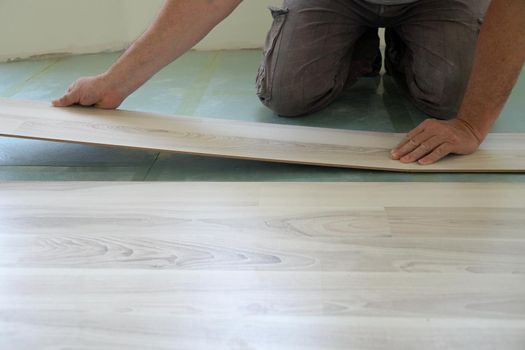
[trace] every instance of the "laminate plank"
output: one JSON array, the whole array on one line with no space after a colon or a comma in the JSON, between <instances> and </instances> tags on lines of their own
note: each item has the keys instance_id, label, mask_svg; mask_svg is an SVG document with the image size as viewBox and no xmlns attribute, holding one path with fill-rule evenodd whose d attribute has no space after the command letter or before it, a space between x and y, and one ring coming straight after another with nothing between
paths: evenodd
<instances>
[{"instance_id":1,"label":"laminate plank","mask_svg":"<svg viewBox=\"0 0 525 350\"><path fill-rule=\"evenodd\" d=\"M53 348L114 349L126 348L177 349L245 349L361 349L521 349L525 339L525 309L516 306L524 303L525 291L523 278L510 275L492 276L489 284L484 276L473 274L438 274L429 279L427 274L365 274L353 273L255 272L147 272L133 271L120 273L89 271L81 274L59 270L39 270L7 271L1 269L0 274L4 287L0 291L0 337L8 348L24 349Z\"/></svg>"},{"instance_id":2,"label":"laminate plank","mask_svg":"<svg viewBox=\"0 0 525 350\"><path fill-rule=\"evenodd\" d=\"M479 241L472 239L467 240L367 238L332 242L298 237L294 239L270 238L251 239L238 235L225 235L218 232L197 232L191 237L181 238L170 235L151 237L147 235L118 237L107 234L88 235L62 233L33 236L4 236L0 244L0 266L32 268L45 267L82 269L93 268L163 270L214 270L221 271L244 270L273 271L319 271L400 272L460 272L525 274L525 260L523 256L525 241L485 240Z\"/></svg>"},{"instance_id":3,"label":"laminate plank","mask_svg":"<svg viewBox=\"0 0 525 350\"><path fill-rule=\"evenodd\" d=\"M330 318L287 317L211 317L207 318L148 315L126 315L124 310L119 314L86 312L82 314L67 312L36 312L11 315L13 322L0 324L13 335L0 341L0 345L10 349L26 350L43 349L87 349L91 350L136 349L172 350L201 349L268 349L285 350L320 349L415 350L419 349L458 350L472 349L481 350L522 350L525 339L524 324L520 322L466 320L462 322L448 319L427 320L423 319L406 321L398 318L368 318L338 317L336 321ZM31 335L20 334L20 326Z\"/></svg>"},{"instance_id":4,"label":"laminate plank","mask_svg":"<svg viewBox=\"0 0 525 350\"><path fill-rule=\"evenodd\" d=\"M525 227L525 210L516 208L443 208L415 207L413 208L386 208L390 228L393 236L399 237L410 236L420 236L436 238L455 238L466 239L470 238L481 239L494 239L496 232L499 238L510 239L523 239Z\"/></svg>"},{"instance_id":5,"label":"laminate plank","mask_svg":"<svg viewBox=\"0 0 525 350\"><path fill-rule=\"evenodd\" d=\"M178 183L95 182L5 182L0 184L0 208L7 206L27 208L61 207L73 209L78 206L87 207L91 210L103 210L115 204L126 205L131 209L138 208L147 212L162 212L176 210L185 211L198 209L202 212L210 209L220 218L227 212L243 213L251 208L258 211L263 210L273 211L282 208L290 210L345 208L383 208L387 207L406 208L422 207L439 208L508 208L521 209L525 208L525 185L521 183L361 183L338 182L312 183L307 182L237 183L232 182ZM105 198L103 207L100 198Z\"/></svg>"},{"instance_id":6,"label":"laminate plank","mask_svg":"<svg viewBox=\"0 0 525 350\"><path fill-rule=\"evenodd\" d=\"M126 111L108 111L85 108L54 108L43 102L19 101L0 99L0 135L15 137L165 151L212 156L328 166L412 172L525 172L525 134L491 134L477 152L468 156L451 156L435 165L423 166L415 164L404 164L390 159L389 152L402 138L402 134L379 133L235 121L171 116L150 113Z\"/></svg>"},{"instance_id":7,"label":"laminate plank","mask_svg":"<svg viewBox=\"0 0 525 350\"><path fill-rule=\"evenodd\" d=\"M307 316L356 316L418 318L422 316L465 319L475 318L523 320L525 309L509 305L525 300L525 276L502 274L487 276L480 274L450 273L432 274L430 279L426 273L368 273L327 271L323 273L287 271L155 271L133 270L120 271L88 269L83 272L65 269L12 269L0 268L3 287L0 291L2 308L15 307L21 311L33 310L32 303L52 306L54 301L59 301L64 307L73 310L103 303L114 303L112 308L117 310L127 305L133 305L138 311L165 305L166 309L157 309L158 314L171 313L181 316L200 316L206 313L217 316L240 312L247 315L294 316L301 314ZM332 301L333 307L321 307L320 301ZM488 277L496 283L486 284ZM480 294L472 300L474 293Z\"/></svg>"},{"instance_id":8,"label":"laminate plank","mask_svg":"<svg viewBox=\"0 0 525 350\"><path fill-rule=\"evenodd\" d=\"M525 232L523 224L525 183L124 183L70 182L66 183L0 183L0 349L71 349L339 349L522 350L525 346Z\"/></svg>"}]
</instances>

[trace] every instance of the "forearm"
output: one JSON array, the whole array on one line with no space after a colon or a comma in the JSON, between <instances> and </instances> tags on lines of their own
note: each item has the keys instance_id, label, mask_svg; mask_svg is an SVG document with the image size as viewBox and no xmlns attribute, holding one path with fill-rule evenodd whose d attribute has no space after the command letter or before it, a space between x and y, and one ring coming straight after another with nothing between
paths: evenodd
<instances>
[{"instance_id":1,"label":"forearm","mask_svg":"<svg viewBox=\"0 0 525 350\"><path fill-rule=\"evenodd\" d=\"M473 70L463 103L457 117L467 122L472 128L479 140L483 140L486 136L499 116L518 78L525 59L525 0L493 0L486 16L480 35Z\"/></svg>"},{"instance_id":2,"label":"forearm","mask_svg":"<svg viewBox=\"0 0 525 350\"><path fill-rule=\"evenodd\" d=\"M152 76L165 66L189 50L204 37L239 5L242 0L166 0L165 4L154 22L147 30L108 70L104 75L126 96L133 92Z\"/></svg>"}]
</instances>

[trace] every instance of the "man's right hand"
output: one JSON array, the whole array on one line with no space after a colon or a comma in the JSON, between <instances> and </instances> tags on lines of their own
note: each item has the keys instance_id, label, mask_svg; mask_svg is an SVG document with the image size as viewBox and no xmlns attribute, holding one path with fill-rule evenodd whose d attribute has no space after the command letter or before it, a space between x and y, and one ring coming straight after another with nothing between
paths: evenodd
<instances>
[{"instance_id":1,"label":"man's right hand","mask_svg":"<svg viewBox=\"0 0 525 350\"><path fill-rule=\"evenodd\" d=\"M108 78L104 75L99 75L97 76L80 78L70 86L66 92L61 98L57 99L52 102L55 107L64 107L73 105L92 106L104 109L114 109L120 106L126 97L120 93L109 83Z\"/></svg>"}]
</instances>

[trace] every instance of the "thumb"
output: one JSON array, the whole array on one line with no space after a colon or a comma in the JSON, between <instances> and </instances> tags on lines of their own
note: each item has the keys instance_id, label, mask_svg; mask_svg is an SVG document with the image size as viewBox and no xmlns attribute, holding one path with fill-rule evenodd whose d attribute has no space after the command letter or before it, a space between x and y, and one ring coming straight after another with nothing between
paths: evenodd
<instances>
[{"instance_id":1,"label":"thumb","mask_svg":"<svg viewBox=\"0 0 525 350\"><path fill-rule=\"evenodd\" d=\"M52 102L53 106L58 107L64 107L72 105L78 102L78 98L75 94L71 93L67 93L60 98L53 101Z\"/></svg>"}]
</instances>

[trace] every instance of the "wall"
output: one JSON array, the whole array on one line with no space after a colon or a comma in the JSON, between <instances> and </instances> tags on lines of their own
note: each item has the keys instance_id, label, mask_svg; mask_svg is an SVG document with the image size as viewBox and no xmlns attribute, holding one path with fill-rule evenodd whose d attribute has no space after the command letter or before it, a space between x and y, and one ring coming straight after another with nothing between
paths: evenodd
<instances>
[{"instance_id":1,"label":"wall","mask_svg":"<svg viewBox=\"0 0 525 350\"><path fill-rule=\"evenodd\" d=\"M119 50L125 47L143 31L154 17L164 0L0 0L0 61L30 57L40 55L62 53L88 53ZM221 49L260 48L271 22L271 17L266 9L270 5L280 5L283 0L245 0L238 9L224 22L217 27L197 48L202 50Z\"/></svg>"}]
</instances>

